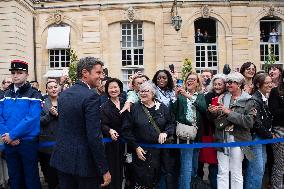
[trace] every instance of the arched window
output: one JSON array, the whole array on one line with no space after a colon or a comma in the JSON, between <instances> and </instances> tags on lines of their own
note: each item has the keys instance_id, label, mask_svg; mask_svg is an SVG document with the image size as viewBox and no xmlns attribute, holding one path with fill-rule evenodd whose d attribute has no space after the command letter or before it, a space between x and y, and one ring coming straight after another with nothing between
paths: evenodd
<instances>
[{"instance_id":1,"label":"arched window","mask_svg":"<svg viewBox=\"0 0 284 189\"><path fill-rule=\"evenodd\" d=\"M278 19L273 17L265 17L260 20L260 60L262 64L263 64L268 61L272 58L274 59L276 64L280 64L281 54L281 20Z\"/></svg>"},{"instance_id":2,"label":"arched window","mask_svg":"<svg viewBox=\"0 0 284 189\"><path fill-rule=\"evenodd\" d=\"M122 75L122 81L124 85L125 88L127 88L127 83L129 79L129 76L133 75L135 72L139 71L143 72L144 68L144 44L143 27L143 23L141 22L129 23L130 22L126 23L121 23L121 47Z\"/></svg>"},{"instance_id":3,"label":"arched window","mask_svg":"<svg viewBox=\"0 0 284 189\"><path fill-rule=\"evenodd\" d=\"M195 61L196 65L195 65L197 73L201 73L203 69L208 69L212 70L214 74L217 73L218 67L217 45L216 40L217 42L217 32L216 21L212 19L208 18L203 18L199 19L194 22L195 32Z\"/></svg>"},{"instance_id":4,"label":"arched window","mask_svg":"<svg viewBox=\"0 0 284 189\"><path fill-rule=\"evenodd\" d=\"M48 32L47 43L46 48L48 49L49 57L49 68L54 69L59 69L67 67L69 67L70 61L70 26L68 25L53 25L48 28Z\"/></svg>"}]
</instances>

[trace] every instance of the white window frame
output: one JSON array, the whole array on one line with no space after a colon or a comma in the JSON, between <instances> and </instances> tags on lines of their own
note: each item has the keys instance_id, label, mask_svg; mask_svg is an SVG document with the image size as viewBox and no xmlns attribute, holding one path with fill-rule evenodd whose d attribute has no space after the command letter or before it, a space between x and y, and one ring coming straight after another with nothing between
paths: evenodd
<instances>
[{"instance_id":1,"label":"white window frame","mask_svg":"<svg viewBox=\"0 0 284 189\"><path fill-rule=\"evenodd\" d=\"M48 51L49 64L49 68L52 69L58 69L67 68L70 66L66 66L66 65L70 65L71 60L70 59L71 59L70 54L70 49L50 49ZM58 55L59 57L58 66L54 66L56 65L55 56L56 55L51 55L51 51L59 51ZM62 50L65 50L65 61L62 60L62 56L64 56L60 53L62 53ZM69 52L69 61L66 60L68 51L67 53L68 50ZM51 56L54 56L54 60L52 61L51 60ZM65 66L62 66L62 63L66 63L65 64ZM52 62L53 62L54 67L53 65L53 67L51 66Z\"/></svg>"},{"instance_id":2,"label":"white window frame","mask_svg":"<svg viewBox=\"0 0 284 189\"><path fill-rule=\"evenodd\" d=\"M219 67L218 58L218 48L217 43L195 43L195 68L197 73L201 73L203 71L201 70L209 69L213 71L215 73L213 74L218 73L218 65ZM216 61L212 60L209 60L209 55L208 55L210 51L212 52L216 52L216 54L212 56L216 56ZM203 49L200 51L204 51L204 55L204 56L201 55L201 53L199 54L200 56L197 56L197 49L199 46L200 50L203 46L204 48L204 50ZM213 50L212 46L215 46L215 50ZM209 64L211 61L212 65L210 67ZM211 46L211 51L209 48L207 47ZM202 66L202 62L204 62L204 66ZM196 65L199 63L199 66ZM216 63L215 67L214 64L214 63ZM203 57L203 61L202 58L202 56ZM198 59L199 57L199 61Z\"/></svg>"},{"instance_id":3,"label":"white window frame","mask_svg":"<svg viewBox=\"0 0 284 189\"><path fill-rule=\"evenodd\" d=\"M278 33L278 41L276 43L270 42L269 41L265 42L260 41L259 50L260 50L259 55L261 65L261 69L262 69L264 64L265 64L266 60L265 60L266 58L265 57L269 55L271 46L272 47L275 46L278 46L278 54L275 54L275 47L274 48L274 55L279 58L278 59L276 58L275 64L283 65L282 58L281 60L282 54L281 55L282 50L282 46L281 44L282 36L281 27L282 21L280 20L260 20L260 24L262 22L274 22L278 23L277 29ZM261 55L261 46L263 46L263 55ZM266 50L267 48L267 52Z\"/></svg>"},{"instance_id":4,"label":"white window frame","mask_svg":"<svg viewBox=\"0 0 284 189\"><path fill-rule=\"evenodd\" d=\"M143 22L136 22L134 23L121 23L121 59L122 67L125 68L143 68L144 62L144 39ZM131 61L131 65L127 63L127 59L123 60L123 51L126 51L126 55L125 57L130 54ZM137 65L135 61L135 56L138 56L138 60ZM142 56L142 63L140 63L139 55L140 56ZM135 33L134 27L136 24L136 35ZM130 25L130 36L129 33L129 28L126 27ZM142 53L139 52L135 54L135 51L142 51ZM123 31L125 31L125 34L123 34ZM134 39L135 37L136 36L136 39ZM141 25L141 27L138 26ZM141 39L138 38L141 37ZM125 60L125 65L124 63Z\"/></svg>"}]
</instances>

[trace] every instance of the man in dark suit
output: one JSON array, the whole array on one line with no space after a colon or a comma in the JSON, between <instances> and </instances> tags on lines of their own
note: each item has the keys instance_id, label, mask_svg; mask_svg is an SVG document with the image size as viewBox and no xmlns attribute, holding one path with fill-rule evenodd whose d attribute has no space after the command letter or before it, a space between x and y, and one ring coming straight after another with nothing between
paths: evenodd
<instances>
[{"instance_id":1,"label":"man in dark suit","mask_svg":"<svg viewBox=\"0 0 284 189\"><path fill-rule=\"evenodd\" d=\"M57 143L51 158L51 166L55 167L58 171L59 185L59 189L94 189L99 188L100 184L103 186L109 185L111 178L104 151L104 147L101 139L102 139L99 108L100 108L100 97L94 90L90 90L91 88L98 87L103 76L103 63L95 58L91 57L87 57L80 60L77 65L77 76L79 80L70 88L61 93L58 103L59 125L57 136Z\"/></svg>"}]
</instances>

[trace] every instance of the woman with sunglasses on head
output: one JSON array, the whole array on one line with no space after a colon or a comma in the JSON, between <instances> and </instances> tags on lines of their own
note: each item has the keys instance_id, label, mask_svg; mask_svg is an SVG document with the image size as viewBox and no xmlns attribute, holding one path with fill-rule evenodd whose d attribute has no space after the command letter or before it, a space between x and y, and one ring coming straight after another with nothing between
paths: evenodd
<instances>
[{"instance_id":1,"label":"woman with sunglasses on head","mask_svg":"<svg viewBox=\"0 0 284 189\"><path fill-rule=\"evenodd\" d=\"M206 116L206 105L204 96L201 92L202 88L202 84L199 78L197 73L189 72L185 80L185 88L179 86L176 90L177 95L177 99L173 106L173 112L175 113L176 121L178 122L177 129L178 140L182 143L187 143L200 140L202 127L203 124L202 115ZM191 176L197 176L198 162L198 156L199 150L190 148L191 149L180 149L180 164L181 162L180 170L179 185L179 189L190 189ZM196 136L192 135L191 137L184 138L178 130L183 125L192 128L194 131L194 126L197 130Z\"/></svg>"},{"instance_id":2,"label":"woman with sunglasses on head","mask_svg":"<svg viewBox=\"0 0 284 189\"><path fill-rule=\"evenodd\" d=\"M173 118L170 113L169 109L162 103L156 100L155 101L156 87L151 81L147 81L140 85L139 92L140 100L132 105L130 112L126 111L126 116L124 120L122 130L122 134L124 138L132 149L137 153L133 155L133 160L132 164L133 168L133 177L131 182L136 184L133 188L138 189L152 189L156 187L160 179L160 154L161 150L156 148L147 147L143 147L139 145L139 143L152 144L163 144L172 137L174 133L175 123Z\"/></svg>"},{"instance_id":3,"label":"woman with sunglasses on head","mask_svg":"<svg viewBox=\"0 0 284 189\"><path fill-rule=\"evenodd\" d=\"M227 79L226 87L228 92L224 93L219 99L220 104L217 106L213 105L209 106L209 111L216 116L215 121L216 130L215 131L215 137L217 142L232 142L251 141L251 135L250 131L253 126L256 113L254 106L255 106L254 100L252 100L250 95L246 92L242 90L245 81L243 75L237 72L228 74ZM218 162L218 166L217 185L219 189L225 189L229 188L229 182L231 185L231 189L242 189L243 187L242 162L245 155L248 159L252 159L252 153L249 147L227 147L223 148L218 148L217 156ZM229 177L229 173L230 171L232 176ZM231 179L230 183L229 178Z\"/></svg>"},{"instance_id":4,"label":"woman with sunglasses on head","mask_svg":"<svg viewBox=\"0 0 284 189\"><path fill-rule=\"evenodd\" d=\"M266 73L257 73L254 78L254 92L252 97L255 101L256 115L256 119L251 132L252 134L252 138L254 141L274 138L271 131L272 125L272 116L269 110L268 105L268 96L271 91L272 87L272 80L270 76ZM254 155L254 158L248 162L247 173L246 172L245 187L247 189L262 189L262 181L265 169L266 159L267 156L266 151L266 145L259 144L252 146L252 150Z\"/></svg>"},{"instance_id":5,"label":"woman with sunglasses on head","mask_svg":"<svg viewBox=\"0 0 284 189\"><path fill-rule=\"evenodd\" d=\"M284 137L284 86L283 71L278 85L279 86L272 89L269 98L269 108L272 114L273 118L272 127L273 125L273 131L275 135L275 137L279 138ZM272 144L272 148L274 159L274 161L272 169L272 176L271 181L272 189L283 189L284 187L283 182L284 184L284 171L283 167L284 163L284 144L283 142L281 143L276 143Z\"/></svg>"},{"instance_id":6,"label":"woman with sunglasses on head","mask_svg":"<svg viewBox=\"0 0 284 189\"><path fill-rule=\"evenodd\" d=\"M251 62L246 62L241 66L240 71L240 73L244 76L245 80L245 84L244 85L243 90L250 94L253 92L253 79L256 73L256 66Z\"/></svg>"}]
</instances>

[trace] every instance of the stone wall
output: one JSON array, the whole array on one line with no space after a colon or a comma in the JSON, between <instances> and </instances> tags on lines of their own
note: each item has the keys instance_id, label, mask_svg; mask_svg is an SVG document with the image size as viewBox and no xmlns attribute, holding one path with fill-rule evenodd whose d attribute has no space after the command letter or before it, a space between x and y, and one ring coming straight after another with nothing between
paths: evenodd
<instances>
[{"instance_id":1,"label":"stone wall","mask_svg":"<svg viewBox=\"0 0 284 189\"><path fill-rule=\"evenodd\" d=\"M28 1L0 1L0 48L0 79L9 74L8 68L10 67L10 61L14 59L20 59L29 62L30 78L32 81L34 78L34 62L33 27L33 17L34 13L33 11L32 4Z\"/></svg>"}]
</instances>

